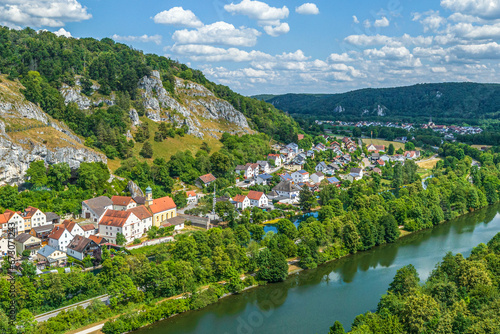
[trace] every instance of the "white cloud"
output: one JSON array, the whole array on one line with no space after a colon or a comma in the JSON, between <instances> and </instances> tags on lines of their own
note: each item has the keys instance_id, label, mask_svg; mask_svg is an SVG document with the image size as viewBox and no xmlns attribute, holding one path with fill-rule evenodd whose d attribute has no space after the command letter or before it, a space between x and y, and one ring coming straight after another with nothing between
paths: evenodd
<instances>
[{"instance_id":1,"label":"white cloud","mask_svg":"<svg viewBox=\"0 0 500 334\"><path fill-rule=\"evenodd\" d=\"M116 41L131 42L141 42L145 43L152 42L158 45L160 45L162 41L162 36L157 34L156 35L152 35L150 36L146 34L141 36L122 36L115 34L111 36L112 39Z\"/></svg>"},{"instance_id":2,"label":"white cloud","mask_svg":"<svg viewBox=\"0 0 500 334\"><path fill-rule=\"evenodd\" d=\"M466 15L470 15L479 17L485 19L500 19L500 0L441 0L441 6L454 12L458 12Z\"/></svg>"},{"instance_id":3,"label":"white cloud","mask_svg":"<svg viewBox=\"0 0 500 334\"><path fill-rule=\"evenodd\" d=\"M248 0L244 0L237 4L232 3L224 6L224 9L228 12L234 14L239 14L247 16L258 21L260 25L264 26L271 25L278 25L279 20L287 18L289 14L289 10L285 5L281 8L271 7L266 3L259 1Z\"/></svg>"},{"instance_id":4,"label":"white cloud","mask_svg":"<svg viewBox=\"0 0 500 334\"><path fill-rule=\"evenodd\" d=\"M491 25L487 25L477 26L470 23L458 23L458 24L450 26L447 31L457 36L468 39L482 40L483 39L493 39L500 38L500 23L495 24Z\"/></svg>"},{"instance_id":5,"label":"white cloud","mask_svg":"<svg viewBox=\"0 0 500 334\"><path fill-rule=\"evenodd\" d=\"M375 20L374 25L374 27L385 27L389 26L390 22L389 21L386 17L383 17L380 19Z\"/></svg>"},{"instance_id":6,"label":"white cloud","mask_svg":"<svg viewBox=\"0 0 500 334\"><path fill-rule=\"evenodd\" d=\"M357 17L358 16L353 15L352 17L353 19L353 23L357 24L361 23L360 22Z\"/></svg>"},{"instance_id":7,"label":"white cloud","mask_svg":"<svg viewBox=\"0 0 500 334\"><path fill-rule=\"evenodd\" d=\"M244 46L254 46L257 42L257 37L261 35L261 33L255 29L243 27L236 28L231 24L222 21L207 25L206 25L195 30L179 30L174 32L172 39L179 44L212 44L221 45Z\"/></svg>"},{"instance_id":8,"label":"white cloud","mask_svg":"<svg viewBox=\"0 0 500 334\"><path fill-rule=\"evenodd\" d=\"M431 67L431 72L436 73L446 73L447 71L448 70L444 67Z\"/></svg>"},{"instance_id":9,"label":"white cloud","mask_svg":"<svg viewBox=\"0 0 500 334\"><path fill-rule=\"evenodd\" d=\"M300 61L304 61L310 59L310 57L306 56L305 55L303 51L299 49L299 50L296 51L292 53L287 53L283 52L281 55L277 55L276 58L278 59L285 60Z\"/></svg>"},{"instance_id":10,"label":"white cloud","mask_svg":"<svg viewBox=\"0 0 500 334\"><path fill-rule=\"evenodd\" d=\"M288 23L284 22L276 26L269 25L263 27L264 31L269 35L273 37L275 37L288 33L290 30Z\"/></svg>"},{"instance_id":11,"label":"white cloud","mask_svg":"<svg viewBox=\"0 0 500 334\"><path fill-rule=\"evenodd\" d=\"M312 3L305 3L298 7L297 6L295 10L298 14L307 15L315 15L319 14L319 10L316 4Z\"/></svg>"},{"instance_id":12,"label":"white cloud","mask_svg":"<svg viewBox=\"0 0 500 334\"><path fill-rule=\"evenodd\" d=\"M253 50L249 52L234 48L225 49L207 45L199 45L189 44L187 45L176 45L166 48L167 51L171 51L178 55L182 55L187 56L194 61L217 62L223 61L242 62L246 62L263 59L270 59L273 57L263 52Z\"/></svg>"},{"instance_id":13,"label":"white cloud","mask_svg":"<svg viewBox=\"0 0 500 334\"><path fill-rule=\"evenodd\" d=\"M326 59L330 62L335 63L341 63L353 61L353 59L346 53L339 54L333 53Z\"/></svg>"},{"instance_id":14,"label":"white cloud","mask_svg":"<svg viewBox=\"0 0 500 334\"><path fill-rule=\"evenodd\" d=\"M196 16L191 10L185 10L181 7L173 7L173 8L161 12L155 15L153 19L155 23L168 25L183 26L188 27L195 28L203 26L203 23Z\"/></svg>"},{"instance_id":15,"label":"white cloud","mask_svg":"<svg viewBox=\"0 0 500 334\"><path fill-rule=\"evenodd\" d=\"M485 43L487 44L463 45L458 45L452 48L452 54L458 58L475 59L500 59L500 45L495 42Z\"/></svg>"},{"instance_id":16,"label":"white cloud","mask_svg":"<svg viewBox=\"0 0 500 334\"><path fill-rule=\"evenodd\" d=\"M366 28L370 28L371 26L371 22L367 19L363 21L363 26Z\"/></svg>"},{"instance_id":17,"label":"white cloud","mask_svg":"<svg viewBox=\"0 0 500 334\"><path fill-rule=\"evenodd\" d=\"M435 11L431 10L423 13L413 13L413 21L417 21L421 23L422 24L424 28L424 32L431 31L435 31L443 25L445 24L446 20L445 18L441 17L439 11Z\"/></svg>"},{"instance_id":18,"label":"white cloud","mask_svg":"<svg viewBox=\"0 0 500 334\"><path fill-rule=\"evenodd\" d=\"M78 1L74 0L0 0L0 24L14 28L18 28L26 26L37 27L45 26L52 27L62 27L68 22L77 22L89 19L93 16L87 12L87 8L82 6Z\"/></svg>"},{"instance_id":19,"label":"white cloud","mask_svg":"<svg viewBox=\"0 0 500 334\"><path fill-rule=\"evenodd\" d=\"M53 33L57 36L63 36L68 38L72 37L71 33L67 31L63 28L61 28Z\"/></svg>"}]
</instances>

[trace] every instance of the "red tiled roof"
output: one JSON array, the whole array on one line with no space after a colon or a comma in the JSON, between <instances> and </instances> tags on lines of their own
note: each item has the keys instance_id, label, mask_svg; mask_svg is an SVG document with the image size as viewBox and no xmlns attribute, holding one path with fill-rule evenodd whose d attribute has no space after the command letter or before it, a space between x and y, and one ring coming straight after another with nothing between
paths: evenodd
<instances>
[{"instance_id":1,"label":"red tiled roof","mask_svg":"<svg viewBox=\"0 0 500 334\"><path fill-rule=\"evenodd\" d=\"M213 175L209 173L210 174L206 174L199 177L199 178L202 182L206 184L207 183L209 183L216 180L216 179Z\"/></svg>"},{"instance_id":2,"label":"red tiled roof","mask_svg":"<svg viewBox=\"0 0 500 334\"><path fill-rule=\"evenodd\" d=\"M304 134L298 134L297 136L299 141L303 139L304 139Z\"/></svg>"},{"instance_id":3,"label":"red tiled roof","mask_svg":"<svg viewBox=\"0 0 500 334\"><path fill-rule=\"evenodd\" d=\"M188 191L187 193L186 191L186 196L189 197L196 197L196 192L194 191Z\"/></svg>"},{"instance_id":4,"label":"red tiled roof","mask_svg":"<svg viewBox=\"0 0 500 334\"><path fill-rule=\"evenodd\" d=\"M26 208L24 212L24 219L30 219L38 210L37 208L30 206Z\"/></svg>"},{"instance_id":5,"label":"red tiled roof","mask_svg":"<svg viewBox=\"0 0 500 334\"><path fill-rule=\"evenodd\" d=\"M250 191L247 196L250 200L258 200L265 194L262 192L254 191Z\"/></svg>"},{"instance_id":6,"label":"red tiled roof","mask_svg":"<svg viewBox=\"0 0 500 334\"><path fill-rule=\"evenodd\" d=\"M101 225L113 226L118 227L123 227L128 219L132 213L131 211L130 211L129 211L107 210L105 214L99 223Z\"/></svg>"},{"instance_id":7,"label":"red tiled roof","mask_svg":"<svg viewBox=\"0 0 500 334\"><path fill-rule=\"evenodd\" d=\"M71 233L76 225L77 225L77 223L69 220L64 220L62 223L67 230Z\"/></svg>"},{"instance_id":8,"label":"red tiled roof","mask_svg":"<svg viewBox=\"0 0 500 334\"><path fill-rule=\"evenodd\" d=\"M238 202L242 203L245 199L248 196L241 195L237 195L232 199L236 202Z\"/></svg>"},{"instance_id":9,"label":"red tiled roof","mask_svg":"<svg viewBox=\"0 0 500 334\"><path fill-rule=\"evenodd\" d=\"M89 239L93 241L99 245L103 243L107 243L107 239L105 239L105 238L93 235L91 235L90 234Z\"/></svg>"},{"instance_id":10,"label":"red tiled roof","mask_svg":"<svg viewBox=\"0 0 500 334\"><path fill-rule=\"evenodd\" d=\"M152 217L152 215L148 209L143 205L132 208L128 210L126 210L131 212L141 220Z\"/></svg>"},{"instance_id":11,"label":"red tiled roof","mask_svg":"<svg viewBox=\"0 0 500 334\"><path fill-rule=\"evenodd\" d=\"M149 206L150 211L154 214L161 212L162 212L176 208L176 205L171 197L167 196L164 197L156 199L154 199L153 202L154 203Z\"/></svg>"},{"instance_id":12,"label":"red tiled roof","mask_svg":"<svg viewBox=\"0 0 500 334\"><path fill-rule=\"evenodd\" d=\"M126 206L130 204L132 202L136 203L135 202L132 198L133 197L125 196L112 196L111 200L113 203L113 205L124 206Z\"/></svg>"},{"instance_id":13,"label":"red tiled roof","mask_svg":"<svg viewBox=\"0 0 500 334\"><path fill-rule=\"evenodd\" d=\"M87 224L85 225L80 225L81 228L85 231L95 230L95 228L94 224Z\"/></svg>"},{"instance_id":14,"label":"red tiled roof","mask_svg":"<svg viewBox=\"0 0 500 334\"><path fill-rule=\"evenodd\" d=\"M52 231L48 236L48 238L58 240L62 235L66 229L64 225L62 224L57 224L59 225L55 225Z\"/></svg>"}]
</instances>

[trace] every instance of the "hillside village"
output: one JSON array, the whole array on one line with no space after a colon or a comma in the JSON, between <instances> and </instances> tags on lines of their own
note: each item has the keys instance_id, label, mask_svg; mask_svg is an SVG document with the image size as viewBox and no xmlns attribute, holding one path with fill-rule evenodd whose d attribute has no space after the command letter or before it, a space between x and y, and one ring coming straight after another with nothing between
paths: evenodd
<instances>
[{"instance_id":1,"label":"hillside village","mask_svg":"<svg viewBox=\"0 0 500 334\"><path fill-rule=\"evenodd\" d=\"M70 262L100 263L102 248L139 247L156 243L174 241L172 235L183 233L187 224L196 228L209 229L224 221L226 217L220 217L214 213L197 216L179 213L173 199L167 196L154 199L152 190L149 186L145 191L145 196L101 196L84 200L81 204L81 214L63 218L51 212L43 212L37 208L30 206L21 212L6 210L0 217L2 236L0 250L4 255L8 252L7 234L14 232L15 249L19 259L29 260L36 264L39 271L52 267L65 266ZM273 152L265 159L235 166L236 186L243 190L242 195L214 197L214 203L225 202L233 206L239 216L244 210L258 208L268 212L273 211L276 205L290 205L298 207L301 191L306 188L315 194L325 185L346 186L373 173L381 175L384 166L420 158L420 151L406 151L399 154L387 155L385 146L372 144L361 146L350 138L331 138L325 135L325 143L318 143L309 150L302 149L295 143L272 145ZM200 190L209 191L216 179L211 173L197 177L195 183L199 190L186 192L187 205L192 209L198 207L201 197L208 196ZM267 186L268 191L247 190L256 186ZM148 232L153 229L155 233L148 239ZM299 142L304 138L300 135Z\"/></svg>"}]
</instances>

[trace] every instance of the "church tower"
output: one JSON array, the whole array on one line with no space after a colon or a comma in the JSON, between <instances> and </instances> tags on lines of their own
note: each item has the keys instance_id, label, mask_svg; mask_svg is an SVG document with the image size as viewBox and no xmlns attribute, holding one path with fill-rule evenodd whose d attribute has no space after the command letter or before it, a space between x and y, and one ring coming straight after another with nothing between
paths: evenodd
<instances>
[{"instance_id":1,"label":"church tower","mask_svg":"<svg viewBox=\"0 0 500 334\"><path fill-rule=\"evenodd\" d=\"M149 205L153 204L152 189L152 188L148 186L146 189L146 200L145 202L146 206L151 206Z\"/></svg>"}]
</instances>

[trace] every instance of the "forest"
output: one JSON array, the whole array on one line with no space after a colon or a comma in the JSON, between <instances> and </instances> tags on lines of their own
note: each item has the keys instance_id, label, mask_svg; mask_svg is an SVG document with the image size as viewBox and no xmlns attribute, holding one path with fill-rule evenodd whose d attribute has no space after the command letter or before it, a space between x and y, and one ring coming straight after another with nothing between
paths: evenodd
<instances>
[{"instance_id":1,"label":"forest","mask_svg":"<svg viewBox=\"0 0 500 334\"><path fill-rule=\"evenodd\" d=\"M486 244L480 244L472 249L471 255L467 258L460 254L448 253L432 272L427 280L422 284L415 268L410 264L398 270L386 294L382 296L375 312L369 312L355 317L350 334L407 333L500 333L500 293L499 289L500 275L500 232ZM341 322L336 321L330 329L329 334L346 334Z\"/></svg>"},{"instance_id":2,"label":"forest","mask_svg":"<svg viewBox=\"0 0 500 334\"><path fill-rule=\"evenodd\" d=\"M432 84L420 84L404 87L374 89L370 88L337 94L289 94L273 96L267 95L255 96L295 116L303 117L312 116L318 119L331 119L347 121L366 120L364 121L377 120L422 123L428 122L430 115L437 124L453 124L458 125L464 123L477 126L487 120L499 121L500 113L499 107L500 103L500 84L462 83L434 83ZM383 116L379 115L379 110Z\"/></svg>"}]
</instances>

